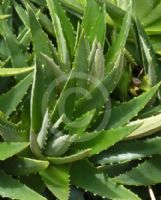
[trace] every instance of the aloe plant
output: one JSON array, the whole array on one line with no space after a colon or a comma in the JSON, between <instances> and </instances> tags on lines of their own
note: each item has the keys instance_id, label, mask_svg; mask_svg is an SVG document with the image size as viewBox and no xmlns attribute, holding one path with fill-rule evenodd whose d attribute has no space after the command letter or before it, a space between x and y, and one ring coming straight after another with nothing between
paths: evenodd
<instances>
[{"instance_id":1,"label":"aloe plant","mask_svg":"<svg viewBox=\"0 0 161 200\"><path fill-rule=\"evenodd\" d=\"M159 132L161 128L160 119L160 84L159 50L155 48L152 35L160 33L153 28L153 23L160 19L159 9L161 3L151 0L143 0L140 8L139 1L128 0L124 5L121 0L113 1L86 0L82 1L56 0L39 0L15 1L5 0L0 3L0 86L0 134L1 138L0 149L0 168L0 196L4 198L25 200L30 199L53 199L66 200L75 198L86 199L88 195L97 195L101 198L114 199L141 199L144 194L140 194L139 190L140 186L150 187L149 186L161 183L160 166L161 141ZM155 175L149 177L149 168ZM131 186L137 186L136 190ZM141 11L144 6L145 10Z\"/></svg>"}]
</instances>

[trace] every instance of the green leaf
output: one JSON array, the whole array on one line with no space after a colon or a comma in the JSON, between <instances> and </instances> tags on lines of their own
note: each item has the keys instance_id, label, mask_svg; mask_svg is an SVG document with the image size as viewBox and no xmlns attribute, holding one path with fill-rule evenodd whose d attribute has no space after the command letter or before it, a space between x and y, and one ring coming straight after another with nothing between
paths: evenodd
<instances>
[{"instance_id":1,"label":"green leaf","mask_svg":"<svg viewBox=\"0 0 161 200\"><path fill-rule=\"evenodd\" d=\"M28 89L31 84L32 80L32 74L30 74L27 76L16 85L9 90L9 91L4 94L0 96L0 110L8 116L13 112L21 101L23 97L24 97L27 92Z\"/></svg>"},{"instance_id":2,"label":"green leaf","mask_svg":"<svg viewBox=\"0 0 161 200\"><path fill-rule=\"evenodd\" d=\"M41 200L47 200L47 199L34 191L25 185L21 183L17 180L8 175L2 171L0 171L0 178L1 176L0 183L0 196L4 197L3 198L7 197L8 198L14 199L27 200L36 200L34 199Z\"/></svg>"},{"instance_id":3,"label":"green leaf","mask_svg":"<svg viewBox=\"0 0 161 200\"><path fill-rule=\"evenodd\" d=\"M91 149L85 149L87 150L83 150L79 152L68 156L58 157L48 157L48 160L55 165L65 164L75 162L79 160L81 160L89 156Z\"/></svg>"},{"instance_id":4,"label":"green leaf","mask_svg":"<svg viewBox=\"0 0 161 200\"><path fill-rule=\"evenodd\" d=\"M31 4L31 1L27 1L27 2L30 6L36 15L37 18L43 29L46 32L51 36L53 36L51 37L55 36L54 27L53 29L52 23L48 16L47 17L46 13L42 12L41 13L39 7L35 6L32 2ZM22 2L22 3L26 5L26 2Z\"/></svg>"},{"instance_id":5,"label":"green leaf","mask_svg":"<svg viewBox=\"0 0 161 200\"><path fill-rule=\"evenodd\" d=\"M114 90L119 81L121 77L123 72L124 62L124 56L122 55L120 55L116 63L114 68L109 74L105 76L105 78L101 81L98 80L93 77L93 81L95 81L95 87L93 90L83 97L76 103L74 116L77 117L86 112L93 109L99 109L107 102L109 98L109 94Z\"/></svg>"},{"instance_id":6,"label":"green leaf","mask_svg":"<svg viewBox=\"0 0 161 200\"><path fill-rule=\"evenodd\" d=\"M124 17L120 32L119 34L110 48L107 54L106 59L106 73L108 73L114 68L116 61L117 63L118 58L122 52L125 46L129 32L131 24L132 7L132 3L131 0L127 1L129 2L128 8L126 13Z\"/></svg>"},{"instance_id":7,"label":"green leaf","mask_svg":"<svg viewBox=\"0 0 161 200\"><path fill-rule=\"evenodd\" d=\"M143 65L145 72L146 76L147 75L150 82L150 86L152 86L154 85L161 80L160 78L161 72L158 61L152 46L149 39L146 34L142 26L138 20L135 20L135 26L137 30L134 30L139 33L137 33L139 41L141 57L141 64Z\"/></svg>"},{"instance_id":8,"label":"green leaf","mask_svg":"<svg viewBox=\"0 0 161 200\"><path fill-rule=\"evenodd\" d=\"M67 117L66 121L67 121L71 120L73 113L74 106L76 97L76 91L80 89L84 89L87 84L88 76L87 77L88 68L88 64L87 60L88 56L87 52L86 41L84 37L84 33L82 33L79 40L77 49L74 60L73 67L69 75L65 85L55 106L51 117L51 121L53 122L57 120L62 114L65 114L65 117Z\"/></svg>"},{"instance_id":9,"label":"green leaf","mask_svg":"<svg viewBox=\"0 0 161 200\"><path fill-rule=\"evenodd\" d=\"M31 57L30 53L29 55L28 52L28 47L31 41L31 34L29 29L28 28L24 28L24 31L23 29L24 32L21 32L18 38L19 44L19 45L23 51L23 52L27 54L29 60Z\"/></svg>"},{"instance_id":10,"label":"green leaf","mask_svg":"<svg viewBox=\"0 0 161 200\"><path fill-rule=\"evenodd\" d=\"M69 131L69 134L75 134L79 135L83 133L86 130L90 123L95 113L95 110L91 110L93 111L90 111L86 113L80 117L71 122L67 123L64 128Z\"/></svg>"},{"instance_id":11,"label":"green leaf","mask_svg":"<svg viewBox=\"0 0 161 200\"><path fill-rule=\"evenodd\" d=\"M60 5L55 2L57 1L50 0L46 0L48 8L49 9L52 20L52 21L55 31L58 47L58 51L60 56L63 63L67 65L67 69L69 69L70 61L69 49L68 49L67 45L67 41L64 34L63 29L61 22L63 16L63 20L65 19L65 15L61 9L61 7L57 7ZM66 27L68 26L66 33L70 32L69 31L69 27L72 25L69 25L69 21L66 19L67 24L65 26ZM68 41L70 41L72 39L68 37ZM71 34L71 30L70 33L68 34ZM61 20L60 18L61 15ZM64 23L62 24L64 25ZM58 9L60 10L57 10ZM73 46L72 47L73 49Z\"/></svg>"},{"instance_id":12,"label":"green leaf","mask_svg":"<svg viewBox=\"0 0 161 200\"><path fill-rule=\"evenodd\" d=\"M23 68L0 68L0 77L4 77L13 76L25 73L31 72L33 69L33 67L25 67Z\"/></svg>"},{"instance_id":13,"label":"green leaf","mask_svg":"<svg viewBox=\"0 0 161 200\"><path fill-rule=\"evenodd\" d=\"M74 54L75 38L74 28L73 27L64 10L60 4L57 0L52 0L52 4L50 1L50 5L52 5L55 13L58 17L60 20L61 25L63 29L65 40L66 38L66 42L68 46L69 51L71 58L72 58ZM52 14L50 15L53 16L53 21L54 19L53 12L49 6L49 9ZM49 5L49 1L47 1L48 3Z\"/></svg>"},{"instance_id":14,"label":"green leaf","mask_svg":"<svg viewBox=\"0 0 161 200\"><path fill-rule=\"evenodd\" d=\"M133 160L140 159L146 157L148 157L155 154L160 154L161 152L161 137L157 137L148 139L142 140L140 140L124 141L117 144L106 151L101 153L101 154L95 156L93 159L97 164L104 165L112 163L116 163L127 162Z\"/></svg>"},{"instance_id":15,"label":"green leaf","mask_svg":"<svg viewBox=\"0 0 161 200\"><path fill-rule=\"evenodd\" d=\"M21 157L14 157L14 158L6 160L7 161L3 162L2 167L7 173L17 176L33 174L38 173L45 170L48 167L49 163L48 161L44 161L27 158ZM11 165L12 167L12 168L10 167Z\"/></svg>"},{"instance_id":16,"label":"green leaf","mask_svg":"<svg viewBox=\"0 0 161 200\"><path fill-rule=\"evenodd\" d=\"M139 120L133 121L128 124L130 127L130 125L134 125L138 123L141 124L139 128L138 126L138 129L134 131L131 135L126 138L130 139L144 137L152 134L156 133L156 132L161 130L161 122L160 124L161 118L161 114L160 114L153 116Z\"/></svg>"},{"instance_id":17,"label":"green leaf","mask_svg":"<svg viewBox=\"0 0 161 200\"><path fill-rule=\"evenodd\" d=\"M91 76L91 80L93 77L99 80L103 80L104 76L105 67L104 64L104 58L103 49L100 44L101 43L98 43L96 48L95 50L95 54L94 58L92 55L91 57L93 61L94 59L93 64L91 68L91 72L90 74ZM91 85L95 85L92 83L92 79L91 81ZM92 49L91 52L92 54Z\"/></svg>"},{"instance_id":18,"label":"green leaf","mask_svg":"<svg viewBox=\"0 0 161 200\"><path fill-rule=\"evenodd\" d=\"M161 7L161 3L157 4L159 5L155 5L157 6L152 9L148 11L150 12L143 18L142 22L145 27L148 27L146 26L150 25L160 18L161 18L161 14L160 11ZM147 2L146 3L147 5Z\"/></svg>"},{"instance_id":19,"label":"green leaf","mask_svg":"<svg viewBox=\"0 0 161 200\"><path fill-rule=\"evenodd\" d=\"M0 15L0 20L4 20L10 18L12 16L10 15Z\"/></svg>"},{"instance_id":20,"label":"green leaf","mask_svg":"<svg viewBox=\"0 0 161 200\"><path fill-rule=\"evenodd\" d=\"M147 160L140 164L136 167L133 168L129 171L125 172L125 173L118 176L113 179L115 181L118 183L124 184L127 185L137 185L135 186L143 185L145 186L152 185L156 184L161 183L161 178L160 174L161 166L161 156L159 155L153 157L148 160Z\"/></svg>"},{"instance_id":21,"label":"green leaf","mask_svg":"<svg viewBox=\"0 0 161 200\"><path fill-rule=\"evenodd\" d=\"M34 71L33 76L33 80L31 96L31 102L30 106L31 116L31 128L34 133L38 133L38 132L40 129L42 122L42 115L43 117L42 108L42 101L44 86L43 71L42 67L38 61L37 62L37 58L35 58Z\"/></svg>"},{"instance_id":22,"label":"green leaf","mask_svg":"<svg viewBox=\"0 0 161 200\"><path fill-rule=\"evenodd\" d=\"M105 39L106 27L106 23L105 8L103 4L103 6L99 6L96 2L95 0L88 0L86 4L85 12L84 14L84 18L82 22L82 27L85 31L86 36L88 36L88 40L91 45L96 38L97 42L100 42L103 47L104 45ZM91 11L92 9L92 13Z\"/></svg>"},{"instance_id":23,"label":"green leaf","mask_svg":"<svg viewBox=\"0 0 161 200\"><path fill-rule=\"evenodd\" d=\"M112 126L113 128L116 127L121 126L127 123L134 117L138 114L138 112L142 110L149 101L153 98L157 91L160 86L160 84L158 84L150 89L146 92L135 98L134 98L128 102L126 102L116 107L115 107L111 110L111 114L110 119L107 125L107 127L111 128ZM122 112L123 111L125 112Z\"/></svg>"},{"instance_id":24,"label":"green leaf","mask_svg":"<svg viewBox=\"0 0 161 200\"><path fill-rule=\"evenodd\" d=\"M49 156L62 156L68 149L71 144L72 140L71 142L71 137L68 135L64 135L57 138L54 138L54 137L49 140L51 141L49 141L45 150L45 154Z\"/></svg>"},{"instance_id":25,"label":"green leaf","mask_svg":"<svg viewBox=\"0 0 161 200\"><path fill-rule=\"evenodd\" d=\"M75 97L75 93L72 91L76 84L76 81L74 75L74 68L73 68L70 73L70 74L67 78L67 80L63 89L54 107L53 111L51 115L51 122L54 123L64 114L67 118L68 120L71 119L74 107ZM68 91L70 91L71 89L72 93L68 95ZM74 92L75 90L74 88Z\"/></svg>"},{"instance_id":26,"label":"green leaf","mask_svg":"<svg viewBox=\"0 0 161 200\"><path fill-rule=\"evenodd\" d=\"M152 116L160 113L161 111L161 105L157 105L155 106L154 106L150 108L148 108L148 107L143 110L139 115L139 118L142 118L140 119Z\"/></svg>"},{"instance_id":27,"label":"green leaf","mask_svg":"<svg viewBox=\"0 0 161 200\"><path fill-rule=\"evenodd\" d=\"M32 35L33 47L35 52L38 59L41 59L40 54L40 52L45 54L49 56L50 57L52 56L51 49L50 51L49 41L48 37L42 29L40 24L37 19L32 9L28 4L27 7L29 18L31 31Z\"/></svg>"},{"instance_id":28,"label":"green leaf","mask_svg":"<svg viewBox=\"0 0 161 200\"><path fill-rule=\"evenodd\" d=\"M156 34L156 36L159 35L160 37L161 29L161 18L159 19L151 25L145 28L145 33L146 31L147 35L151 35L149 36L153 35L155 36Z\"/></svg>"},{"instance_id":29,"label":"green leaf","mask_svg":"<svg viewBox=\"0 0 161 200\"><path fill-rule=\"evenodd\" d=\"M45 0L32 0L32 2L36 3L36 4L41 6L45 6L46 4Z\"/></svg>"},{"instance_id":30,"label":"green leaf","mask_svg":"<svg viewBox=\"0 0 161 200\"><path fill-rule=\"evenodd\" d=\"M98 132L98 135L89 141L76 143L75 145L77 148L78 149L85 149L90 148L92 149L90 153L90 155L98 154L99 153L104 150L105 150L111 146L112 146L116 143L121 140L125 137L133 132L138 126L138 125L136 126L128 126L112 129ZM92 135L93 133L91 132L90 134Z\"/></svg>"},{"instance_id":31,"label":"green leaf","mask_svg":"<svg viewBox=\"0 0 161 200\"><path fill-rule=\"evenodd\" d=\"M30 146L32 151L37 157L41 157L40 149L37 142L37 134L40 130L42 125L43 118L42 107L42 101L44 86L43 72L42 67L37 60L37 58L35 58L35 65L33 77L33 81L31 94L30 113L31 122L30 129Z\"/></svg>"},{"instance_id":32,"label":"green leaf","mask_svg":"<svg viewBox=\"0 0 161 200\"><path fill-rule=\"evenodd\" d=\"M26 133L25 135L23 130L22 130L16 125L12 123L8 120L5 118L7 118L6 115L4 115L1 111L0 114L0 134L4 141L7 142L23 142L28 140L26 136Z\"/></svg>"},{"instance_id":33,"label":"green leaf","mask_svg":"<svg viewBox=\"0 0 161 200\"><path fill-rule=\"evenodd\" d=\"M13 1L14 3L14 7L18 15L26 27L30 27L30 24L28 15L25 9L19 4L15 1Z\"/></svg>"},{"instance_id":34,"label":"green leaf","mask_svg":"<svg viewBox=\"0 0 161 200\"><path fill-rule=\"evenodd\" d=\"M17 40L13 35L4 33L4 36L9 50L10 54L13 67L26 67L27 65L27 63L25 55L23 54L21 49L20 48Z\"/></svg>"},{"instance_id":35,"label":"green leaf","mask_svg":"<svg viewBox=\"0 0 161 200\"><path fill-rule=\"evenodd\" d=\"M113 21L116 25L120 26L121 24L125 13L124 10L121 9L117 6L112 3L108 0L105 0L106 8L106 10L108 14L112 20L112 23ZM101 3L102 3L102 0L96 0Z\"/></svg>"},{"instance_id":36,"label":"green leaf","mask_svg":"<svg viewBox=\"0 0 161 200\"><path fill-rule=\"evenodd\" d=\"M3 142L5 143L0 143L0 160L4 160L17 154L23 150L30 145L28 144L30 143L21 142L23 143L19 142Z\"/></svg>"},{"instance_id":37,"label":"green leaf","mask_svg":"<svg viewBox=\"0 0 161 200\"><path fill-rule=\"evenodd\" d=\"M137 0L133 0L133 14L139 18L141 21L143 18L143 22L144 20L149 14L152 10L155 4L155 0L141 0L143 1Z\"/></svg>"},{"instance_id":38,"label":"green leaf","mask_svg":"<svg viewBox=\"0 0 161 200\"><path fill-rule=\"evenodd\" d=\"M83 12L83 10L85 6L85 0L80 0L82 1L78 0L60 0L60 1L64 7L65 6L67 9L68 11L72 13L78 17L80 17L80 14L84 13Z\"/></svg>"},{"instance_id":39,"label":"green leaf","mask_svg":"<svg viewBox=\"0 0 161 200\"><path fill-rule=\"evenodd\" d=\"M62 76L62 77L67 75L64 73L65 72L61 70L61 67L56 64L53 59L49 57L45 54L41 53L42 59L46 65L46 67L50 69L53 73L53 76L56 78L58 78Z\"/></svg>"},{"instance_id":40,"label":"green leaf","mask_svg":"<svg viewBox=\"0 0 161 200\"><path fill-rule=\"evenodd\" d=\"M48 110L47 110L44 116L41 129L37 136L37 142L41 150L43 150L46 145L46 142L48 138L47 136L48 136L49 121L49 115Z\"/></svg>"},{"instance_id":41,"label":"green leaf","mask_svg":"<svg viewBox=\"0 0 161 200\"><path fill-rule=\"evenodd\" d=\"M77 47L75 55L75 57L74 61L73 66L75 69L76 85L76 86L78 90L79 91L79 87L81 89L86 89L87 85L88 77L88 63L87 58L88 60L88 44L84 31L83 31L80 36ZM78 97L80 96L79 92L78 93L77 95ZM82 97L82 94L81 95Z\"/></svg>"},{"instance_id":42,"label":"green leaf","mask_svg":"<svg viewBox=\"0 0 161 200\"><path fill-rule=\"evenodd\" d=\"M101 173L88 162L86 161L80 161L75 163L74 163L71 168L71 180L72 184L84 189L84 190L89 191L96 195L98 195L104 198L113 199L127 199L127 198L131 200L139 200L139 197L138 197L130 191L122 186L117 184L110 178L105 175L106 174Z\"/></svg>"},{"instance_id":43,"label":"green leaf","mask_svg":"<svg viewBox=\"0 0 161 200\"><path fill-rule=\"evenodd\" d=\"M63 166L51 166L47 169L44 171L40 173L42 178L42 179L49 190L60 200L68 200L69 198L69 166L61 165Z\"/></svg>"}]
</instances>

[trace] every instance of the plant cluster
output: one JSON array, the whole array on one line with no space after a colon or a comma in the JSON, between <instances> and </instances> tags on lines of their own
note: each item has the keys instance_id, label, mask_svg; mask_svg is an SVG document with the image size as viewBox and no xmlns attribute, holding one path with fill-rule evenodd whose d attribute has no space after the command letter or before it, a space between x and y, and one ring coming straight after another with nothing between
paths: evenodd
<instances>
[{"instance_id":1,"label":"plant cluster","mask_svg":"<svg viewBox=\"0 0 161 200\"><path fill-rule=\"evenodd\" d=\"M153 195L153 190L158 199L161 196L157 189L161 181L161 137L160 133L161 127L161 65L160 61L161 49L161 16L160 12L161 4L160 0L46 0L0 0L0 7L0 197L9 199L30 200L60 199L58 200L94 199L98 198L131 200L148 199Z\"/></svg>"}]
</instances>

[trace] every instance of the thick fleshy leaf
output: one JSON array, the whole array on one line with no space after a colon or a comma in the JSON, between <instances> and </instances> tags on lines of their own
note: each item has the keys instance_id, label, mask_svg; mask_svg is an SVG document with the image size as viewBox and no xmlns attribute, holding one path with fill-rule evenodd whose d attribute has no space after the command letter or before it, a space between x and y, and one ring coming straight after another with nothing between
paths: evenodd
<instances>
[{"instance_id":1,"label":"thick fleshy leaf","mask_svg":"<svg viewBox=\"0 0 161 200\"><path fill-rule=\"evenodd\" d=\"M98 132L98 135L92 139L88 141L80 143L75 144L75 146L79 149L85 149L90 148L92 149L90 153L90 155L98 154L99 153L104 150L105 150L111 146L112 146L116 143L121 140L128 135L134 131L138 126L138 125L136 126L129 126L112 129ZM90 134L92 135L92 131Z\"/></svg>"},{"instance_id":2,"label":"thick fleshy leaf","mask_svg":"<svg viewBox=\"0 0 161 200\"><path fill-rule=\"evenodd\" d=\"M160 10L161 8L161 3L158 3L154 8L149 10L149 14L148 12L147 14L143 19L142 21L143 25L147 27L149 25L150 25L156 21L160 18L161 18ZM147 5L149 3L147 2L143 4Z\"/></svg>"},{"instance_id":3,"label":"thick fleshy leaf","mask_svg":"<svg viewBox=\"0 0 161 200\"><path fill-rule=\"evenodd\" d=\"M70 61L70 55L69 50L67 45L67 41L64 34L62 21L61 21L63 17L63 21L65 18L65 14L63 10L61 10L61 8L57 2L52 0L46 0L48 8L49 9L53 24L55 31L58 47L58 51L60 56L63 63L67 65L66 67L68 67L65 69L69 69ZM69 30L69 27L71 27L71 25L67 19L65 24L66 28L66 34ZM71 32L73 30L70 30L70 34L72 33L72 36L73 34L73 32ZM68 37L70 43L71 38ZM60 17L61 15L61 19ZM72 47L73 49L73 46Z\"/></svg>"},{"instance_id":4,"label":"thick fleshy leaf","mask_svg":"<svg viewBox=\"0 0 161 200\"><path fill-rule=\"evenodd\" d=\"M95 110L91 110L93 111L90 111L86 113L80 117L75 119L74 121L70 122L65 125L65 129L69 131L69 134L78 134L78 135L82 133L86 130L90 123L95 113Z\"/></svg>"},{"instance_id":5,"label":"thick fleshy leaf","mask_svg":"<svg viewBox=\"0 0 161 200\"><path fill-rule=\"evenodd\" d=\"M71 139L72 138L68 135L63 135L57 138L54 138L54 137L49 140L51 141L48 141L48 144L46 148L45 149L45 154L49 156L62 156L69 148L72 142Z\"/></svg>"},{"instance_id":6,"label":"thick fleshy leaf","mask_svg":"<svg viewBox=\"0 0 161 200\"><path fill-rule=\"evenodd\" d=\"M109 98L109 94L114 90L118 83L122 75L124 66L124 55L121 54L118 58L118 59L113 70L107 75L106 75L102 81L99 81L99 80L92 77L93 81L91 82L95 83L95 86L93 90L79 100L78 100L76 104L75 109L76 112L74 113L75 117L77 117L86 112L93 109L99 109L107 102Z\"/></svg>"},{"instance_id":7,"label":"thick fleshy leaf","mask_svg":"<svg viewBox=\"0 0 161 200\"><path fill-rule=\"evenodd\" d=\"M161 167L161 156L159 155L153 157L148 160L147 160L140 164L136 167L133 168L129 171L125 172L125 173L118 176L113 179L118 183L120 183L126 185L137 185L135 186L144 185L144 186L151 185L161 183L161 177L160 173Z\"/></svg>"},{"instance_id":8,"label":"thick fleshy leaf","mask_svg":"<svg viewBox=\"0 0 161 200\"><path fill-rule=\"evenodd\" d=\"M43 71L42 67L37 60L36 58L35 61L33 77L33 80L31 96L31 115L31 128L34 133L37 133L40 129L42 122L42 115L43 117L42 108L42 101L44 85L43 84L44 79L43 78Z\"/></svg>"},{"instance_id":9,"label":"thick fleshy leaf","mask_svg":"<svg viewBox=\"0 0 161 200\"><path fill-rule=\"evenodd\" d=\"M146 92L135 98L134 98L128 102L122 103L122 104L115 107L111 110L111 114L110 119L107 125L107 127L117 127L125 124L129 122L133 117L137 116L138 112L142 110L149 101L153 98L157 91L160 86L160 84L158 84L150 89ZM125 112L122 112L123 111Z\"/></svg>"},{"instance_id":10,"label":"thick fleshy leaf","mask_svg":"<svg viewBox=\"0 0 161 200\"><path fill-rule=\"evenodd\" d=\"M3 143L0 143L0 160L4 160L17 154L23 150L30 145L28 144L30 143L17 142L13 143L15 142L7 142Z\"/></svg>"},{"instance_id":11,"label":"thick fleshy leaf","mask_svg":"<svg viewBox=\"0 0 161 200\"><path fill-rule=\"evenodd\" d=\"M42 178L42 179L50 191L60 200L68 200L69 198L69 194L70 190L69 185L69 166L61 165L63 166L50 166L49 168L42 172L40 174Z\"/></svg>"},{"instance_id":12,"label":"thick fleshy leaf","mask_svg":"<svg viewBox=\"0 0 161 200\"><path fill-rule=\"evenodd\" d=\"M3 198L7 197L8 198L14 199L27 200L36 200L34 199L41 200L47 200L46 198L37 193L33 190L25 185L21 183L17 180L8 175L2 171L0 171L0 178L1 176L0 183L0 196L4 197Z\"/></svg>"},{"instance_id":13,"label":"thick fleshy leaf","mask_svg":"<svg viewBox=\"0 0 161 200\"><path fill-rule=\"evenodd\" d=\"M0 15L0 20L4 20L9 18L10 17L12 16L10 15Z\"/></svg>"},{"instance_id":14,"label":"thick fleshy leaf","mask_svg":"<svg viewBox=\"0 0 161 200\"><path fill-rule=\"evenodd\" d=\"M86 161L80 161L72 165L71 170L71 183L87 191L91 192L96 195L98 195L104 198L115 199L127 199L127 198L131 200L139 200L140 198L138 197L130 191L122 186L117 184L108 177L103 173L101 173L88 162Z\"/></svg>"},{"instance_id":15,"label":"thick fleshy leaf","mask_svg":"<svg viewBox=\"0 0 161 200\"><path fill-rule=\"evenodd\" d=\"M141 60L141 64L142 64L145 71L145 73L148 77L149 83L150 86L154 86L155 84L161 80L160 78L161 72L157 58L155 54L155 52L151 44L149 39L146 34L141 24L138 20L135 20L134 23L135 30L135 34L136 34L138 38L138 43L140 44L136 44L141 48L137 51L139 52L140 50L140 55L139 55Z\"/></svg>"},{"instance_id":16,"label":"thick fleshy leaf","mask_svg":"<svg viewBox=\"0 0 161 200\"><path fill-rule=\"evenodd\" d=\"M153 8L155 4L155 0L141 0L143 1L137 0L133 0L133 12L135 16L137 16L141 21L143 18L143 22L145 17L145 20L148 14L149 16L149 14Z\"/></svg>"},{"instance_id":17,"label":"thick fleshy leaf","mask_svg":"<svg viewBox=\"0 0 161 200\"><path fill-rule=\"evenodd\" d=\"M123 21L120 32L113 44L109 50L106 57L106 66L105 70L107 74L108 73L111 72L111 71L115 66L116 61L117 63L118 58L122 52L125 46L126 42L129 32L131 24L132 7L132 3L131 0L127 1L129 2L128 8L124 18Z\"/></svg>"},{"instance_id":18,"label":"thick fleshy leaf","mask_svg":"<svg viewBox=\"0 0 161 200\"><path fill-rule=\"evenodd\" d=\"M47 1L48 5L52 5L54 10L55 14L59 17L61 25L63 28L64 36L66 40L68 47L71 58L72 58L74 54L75 38L74 28L73 27L62 6L59 2L60 1L54 0L49 4L49 1ZM54 20L53 14L53 11L51 7L49 7L49 9L53 18L52 19ZM54 22L53 20L53 24Z\"/></svg>"},{"instance_id":19,"label":"thick fleshy leaf","mask_svg":"<svg viewBox=\"0 0 161 200\"><path fill-rule=\"evenodd\" d=\"M87 57L88 59L87 48L86 40L83 32L80 37L75 55L74 61L73 63L73 67L69 75L65 85L61 94L55 106L51 117L51 121L54 122L63 114L65 114L68 119L67 121L71 120L73 113L74 106L76 98L76 94L79 98L80 92L79 94L79 90L84 92L85 88L87 84L88 76L87 77L88 70L88 66ZM77 95L77 91L78 89L78 93Z\"/></svg>"},{"instance_id":20,"label":"thick fleshy leaf","mask_svg":"<svg viewBox=\"0 0 161 200\"><path fill-rule=\"evenodd\" d=\"M27 63L26 58L22 52L22 50L20 49L17 39L12 35L6 34L4 35L8 48L9 49L12 62L13 67L23 67L27 66Z\"/></svg>"},{"instance_id":21,"label":"thick fleshy leaf","mask_svg":"<svg viewBox=\"0 0 161 200\"><path fill-rule=\"evenodd\" d=\"M30 117L31 121L30 128L30 146L32 151L36 156L41 157L40 149L37 142L37 134L40 130L42 125L43 117L43 115L42 110L43 112L42 106L42 102L44 86L43 72L42 67L36 59L35 58L35 63L33 77L33 81L31 93L30 106Z\"/></svg>"},{"instance_id":22,"label":"thick fleshy leaf","mask_svg":"<svg viewBox=\"0 0 161 200\"><path fill-rule=\"evenodd\" d=\"M129 139L139 138L151 135L161 130L161 114L159 114L154 116L153 116L139 120L134 121L128 124L129 125L133 125L138 123L141 124L139 128L132 133L128 138Z\"/></svg>"},{"instance_id":23,"label":"thick fleshy leaf","mask_svg":"<svg viewBox=\"0 0 161 200\"><path fill-rule=\"evenodd\" d=\"M27 67L25 68L0 68L0 77L4 77L13 76L26 73L31 72L33 69L33 67Z\"/></svg>"},{"instance_id":24,"label":"thick fleshy leaf","mask_svg":"<svg viewBox=\"0 0 161 200\"><path fill-rule=\"evenodd\" d=\"M24 97L28 90L30 85L31 85L32 79L32 74L30 74L23 79L16 85L13 87L7 92L0 96L0 110L6 114L8 116L13 112L21 101L23 97ZM8 106L9 105L11 106Z\"/></svg>"},{"instance_id":25,"label":"thick fleshy leaf","mask_svg":"<svg viewBox=\"0 0 161 200\"><path fill-rule=\"evenodd\" d=\"M42 59L39 57L41 52L42 53L43 53L49 56L50 58L51 56L52 55L50 50L49 41L47 36L43 30L42 29L39 22L38 21L31 7L28 5L27 7L28 11L30 26L32 35L33 47L36 54L38 58L38 59Z\"/></svg>"},{"instance_id":26,"label":"thick fleshy leaf","mask_svg":"<svg viewBox=\"0 0 161 200\"><path fill-rule=\"evenodd\" d=\"M44 116L41 129L38 134L37 137L37 141L39 146L41 150L43 150L46 144L46 142L48 138L47 136L48 136L49 121L49 115L48 110L47 110Z\"/></svg>"},{"instance_id":27,"label":"thick fleshy leaf","mask_svg":"<svg viewBox=\"0 0 161 200\"><path fill-rule=\"evenodd\" d=\"M88 37L88 41L89 41L91 45L96 38L97 42L100 42L103 47L105 40L106 25L105 16L105 10L104 6L99 6L96 2L95 0L88 0L86 4L85 12L84 14L84 18L82 22L82 27L85 31L85 33ZM92 9L92 13L91 11Z\"/></svg>"},{"instance_id":28,"label":"thick fleshy leaf","mask_svg":"<svg viewBox=\"0 0 161 200\"><path fill-rule=\"evenodd\" d=\"M15 124L14 124L8 120L6 119L6 115L3 114L5 113L0 112L0 135L6 143L7 142L24 142L28 141L27 137L26 136L25 132L24 132Z\"/></svg>"},{"instance_id":29,"label":"thick fleshy leaf","mask_svg":"<svg viewBox=\"0 0 161 200\"><path fill-rule=\"evenodd\" d=\"M13 1L14 3L14 7L17 13L24 24L25 26L30 27L30 24L28 15L25 9L19 4L15 1Z\"/></svg>"},{"instance_id":30,"label":"thick fleshy leaf","mask_svg":"<svg viewBox=\"0 0 161 200\"><path fill-rule=\"evenodd\" d=\"M79 160L85 159L85 158L89 156L91 149L85 149L87 150L83 150L79 152L68 156L60 157L48 157L48 160L55 165L65 164L75 162Z\"/></svg>"},{"instance_id":31,"label":"thick fleshy leaf","mask_svg":"<svg viewBox=\"0 0 161 200\"><path fill-rule=\"evenodd\" d=\"M31 158L19 157L14 157L16 158L9 159L4 162L3 161L2 167L7 173L18 176L25 175L33 174L38 173L44 170L48 167L49 163L48 161L44 161L32 159Z\"/></svg>"},{"instance_id":32,"label":"thick fleshy leaf","mask_svg":"<svg viewBox=\"0 0 161 200\"><path fill-rule=\"evenodd\" d=\"M101 154L95 156L95 157L91 159L98 164L105 165L105 164L116 163L127 162L133 160L142 159L140 158L148 157L152 155L159 154L161 153L161 137L157 137L153 138L144 140L128 141L124 141L117 144L106 151L101 153Z\"/></svg>"}]
</instances>

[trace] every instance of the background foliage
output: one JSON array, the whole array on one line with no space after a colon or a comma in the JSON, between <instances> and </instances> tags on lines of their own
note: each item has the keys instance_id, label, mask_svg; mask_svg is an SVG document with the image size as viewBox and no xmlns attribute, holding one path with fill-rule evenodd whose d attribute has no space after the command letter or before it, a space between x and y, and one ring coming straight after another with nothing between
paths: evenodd
<instances>
[{"instance_id":1,"label":"background foliage","mask_svg":"<svg viewBox=\"0 0 161 200\"><path fill-rule=\"evenodd\" d=\"M58 0L28 0L24 1L12 0L0 0L0 7L0 152L0 197L9 199L34 200L57 199L61 200L92 199L128 199L132 200L145 199L159 199L161 195L159 189L161 181L161 137L160 133L161 127L161 96L160 92L161 70L160 66L161 46L161 0L155 0Z\"/></svg>"}]
</instances>

